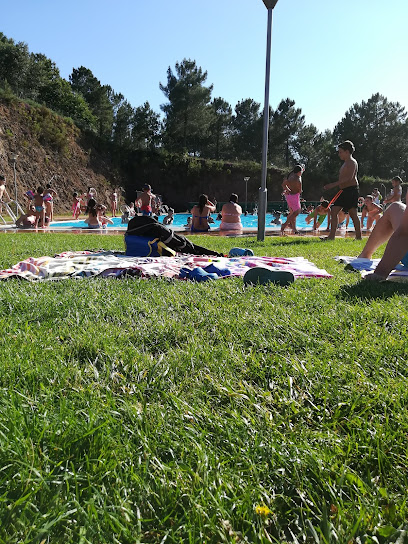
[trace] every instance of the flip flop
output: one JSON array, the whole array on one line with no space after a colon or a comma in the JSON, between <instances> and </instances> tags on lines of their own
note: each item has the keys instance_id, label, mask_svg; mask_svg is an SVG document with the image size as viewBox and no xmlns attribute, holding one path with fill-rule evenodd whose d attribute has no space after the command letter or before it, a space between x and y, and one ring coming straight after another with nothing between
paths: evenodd
<instances>
[{"instance_id":1,"label":"flip flop","mask_svg":"<svg viewBox=\"0 0 408 544\"><path fill-rule=\"evenodd\" d=\"M225 268L224 268L213 263L212 263L204 268L204 270L208 273L214 273L218 276L222 276L222 277L231 275L231 271L229 269Z\"/></svg>"},{"instance_id":2,"label":"flip flop","mask_svg":"<svg viewBox=\"0 0 408 544\"><path fill-rule=\"evenodd\" d=\"M245 285L252 284L262 284L275 283L282 286L286 286L294 282L294 274L288 271L276 270L271 267L263 266L259 267L250 268L245 274L243 279Z\"/></svg>"},{"instance_id":3,"label":"flip flop","mask_svg":"<svg viewBox=\"0 0 408 544\"><path fill-rule=\"evenodd\" d=\"M245 248L246 249L242 248L234 247L236 248L232 248L229 253L229 257L246 256L254 256L253 250Z\"/></svg>"}]
</instances>

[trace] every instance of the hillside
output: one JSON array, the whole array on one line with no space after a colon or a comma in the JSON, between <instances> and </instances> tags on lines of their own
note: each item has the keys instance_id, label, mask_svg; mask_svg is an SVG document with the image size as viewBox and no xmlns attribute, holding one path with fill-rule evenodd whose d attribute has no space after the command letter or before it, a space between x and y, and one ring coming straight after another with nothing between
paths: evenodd
<instances>
[{"instance_id":1,"label":"hillside","mask_svg":"<svg viewBox=\"0 0 408 544\"><path fill-rule=\"evenodd\" d=\"M16 174L18 201L23 202L23 193L51 181L58 195L55 205L56 213L68 212L71 208L73 191L84 193L89 185L96 188L100 202L107 204L112 187L119 186L124 188L123 198L128 201L136 198L136 192L147 181L158 194L162 194L166 202L180 211L186 209L190 202L196 201L201 191L220 201L226 201L231 192L238 192L243 202L245 193L244 176L250 176L248 187L248 201L256 201L260 178L260 165L254 162L235 164L204 160L186 156L171 155L157 151L114 152L108 145L105 154L95 147L96 140L85 135L70 120L63 118L46 108L19 101L3 99L0 103L0 170L7 178L6 188L14 197L13 167L11 157L17 153ZM271 171L276 189L270 193L271 198L280 199L281 171ZM116 159L113 165L112 156Z\"/></svg>"},{"instance_id":2,"label":"hillside","mask_svg":"<svg viewBox=\"0 0 408 544\"><path fill-rule=\"evenodd\" d=\"M14 195L13 168L11 158L13 154L17 154L16 173L18 200L23 203L23 193L45 184L52 179L52 185L58 193L56 204L56 213L63 213L71 208L73 191L84 192L88 186L95 187L102 202L107 203L111 188L116 184L120 185L120 179L114 177L111 162L92 148L87 148L80 130L71 122L57 115L48 109L13 100L9 102L4 101L0 102L0 170L7 178L6 186L10 196Z\"/></svg>"}]
</instances>

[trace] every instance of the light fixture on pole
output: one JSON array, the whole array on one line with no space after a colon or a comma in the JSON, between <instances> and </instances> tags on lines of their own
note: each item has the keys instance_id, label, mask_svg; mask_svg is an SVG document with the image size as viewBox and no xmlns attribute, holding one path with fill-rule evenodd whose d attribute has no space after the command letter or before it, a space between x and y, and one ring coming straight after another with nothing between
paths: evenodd
<instances>
[{"instance_id":1,"label":"light fixture on pole","mask_svg":"<svg viewBox=\"0 0 408 544\"><path fill-rule=\"evenodd\" d=\"M13 153L10 158L10 160L13 166L14 182L14 189L15 195L14 199L17 204L17 195L18 197L17 191L16 172L16 166L18 155L19 154Z\"/></svg>"},{"instance_id":2,"label":"light fixture on pole","mask_svg":"<svg viewBox=\"0 0 408 544\"><path fill-rule=\"evenodd\" d=\"M248 182L250 179L250 177L244 177L245 187L245 212L247 212L247 186Z\"/></svg>"},{"instance_id":3,"label":"light fixture on pole","mask_svg":"<svg viewBox=\"0 0 408 544\"><path fill-rule=\"evenodd\" d=\"M263 0L263 2L268 11L267 34L266 62L265 85L264 113L263 134L262 161L261 186L259 190L258 207L258 232L257 239L262 242L265 238L265 230L267 203L267 190L266 186L267 174L267 159L268 141L269 119L269 94L270 72L271 43L272 29L272 12L278 1L279 0Z\"/></svg>"}]
</instances>

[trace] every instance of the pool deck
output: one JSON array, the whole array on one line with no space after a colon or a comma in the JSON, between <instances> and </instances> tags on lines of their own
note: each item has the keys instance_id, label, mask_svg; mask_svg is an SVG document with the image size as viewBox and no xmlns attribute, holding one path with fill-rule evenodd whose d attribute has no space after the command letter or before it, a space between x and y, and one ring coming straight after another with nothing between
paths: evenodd
<instances>
[{"instance_id":1,"label":"pool deck","mask_svg":"<svg viewBox=\"0 0 408 544\"><path fill-rule=\"evenodd\" d=\"M116 229L114 228L89 229L81 227L59 227L55 228L51 227L41 228L17 228L14 224L10 224L0 225L0 232L12 233L27 232L42 234L43 233L56 233L88 235L97 235L101 236L114 235L123 235L127 232L125 228ZM257 228L243 228L241 232L231 231L221 231L218 227L207 232L201 233L191 233L190 230L182 227L173 227L173 231L184 235L197 236L205 235L233 237L252 236L257 236ZM317 238L328 234L329 230L323 230L313 231L299 228L297 234L287 231L284 236L303 237ZM280 228L265 228L265 236L280 236ZM346 231L343 229L338 231L337 237L342 238L354 237L354 230ZM362 231L362 237L369 237L370 231Z\"/></svg>"}]
</instances>

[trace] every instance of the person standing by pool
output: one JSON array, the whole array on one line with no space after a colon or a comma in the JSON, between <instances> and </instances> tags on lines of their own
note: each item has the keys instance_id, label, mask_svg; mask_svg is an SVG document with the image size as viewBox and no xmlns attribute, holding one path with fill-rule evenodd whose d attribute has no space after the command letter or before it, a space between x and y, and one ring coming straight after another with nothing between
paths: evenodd
<instances>
[{"instance_id":1,"label":"person standing by pool","mask_svg":"<svg viewBox=\"0 0 408 544\"><path fill-rule=\"evenodd\" d=\"M8 200L10 200L10 198L5 186L6 179L4 175L0 175L0 215L2 212L3 197L6 195Z\"/></svg>"},{"instance_id":2,"label":"person standing by pool","mask_svg":"<svg viewBox=\"0 0 408 544\"><path fill-rule=\"evenodd\" d=\"M304 170L301 165L296 165L292 172L289 175L282 183L283 192L289 209L289 213L286 221L282 224L281 231L281 235L283 235L286 228L288 225L297 235L296 224L296 219L301 211L300 197L302 190L302 181L301 177Z\"/></svg>"},{"instance_id":3,"label":"person standing by pool","mask_svg":"<svg viewBox=\"0 0 408 544\"><path fill-rule=\"evenodd\" d=\"M242 225L241 220L242 208L238 204L238 197L236 193L232 193L229 199L229 202L224 204L221 211L222 219L220 226L220 230L227 231L237 231L242 232Z\"/></svg>"},{"instance_id":4,"label":"person standing by pool","mask_svg":"<svg viewBox=\"0 0 408 544\"><path fill-rule=\"evenodd\" d=\"M374 188L372 192L373 200L374 204L380 205L381 204L382 196L378 189L379 188Z\"/></svg>"},{"instance_id":5,"label":"person standing by pool","mask_svg":"<svg viewBox=\"0 0 408 544\"><path fill-rule=\"evenodd\" d=\"M72 208L73 216L77 221L81 211L81 198L76 191L73 194L73 199Z\"/></svg>"},{"instance_id":6,"label":"person standing by pool","mask_svg":"<svg viewBox=\"0 0 408 544\"><path fill-rule=\"evenodd\" d=\"M199 197L198 205L195 205L191 210L192 217L191 232L206 232L210 230L210 227L208 223L208 217L211 213L215 211L216 207L213 203L208 200L208 196L202 193Z\"/></svg>"},{"instance_id":7,"label":"person standing by pool","mask_svg":"<svg viewBox=\"0 0 408 544\"><path fill-rule=\"evenodd\" d=\"M153 190L149 184L143 184L143 191L141 195L137 201L137 205L144 216L152 216L153 212L153 206L155 202L156 197L151 191Z\"/></svg>"},{"instance_id":8,"label":"person standing by pool","mask_svg":"<svg viewBox=\"0 0 408 544\"><path fill-rule=\"evenodd\" d=\"M112 217L116 217L116 213L118 201L118 194L117 189L114 189L110 196L111 207Z\"/></svg>"},{"instance_id":9,"label":"person standing by pool","mask_svg":"<svg viewBox=\"0 0 408 544\"><path fill-rule=\"evenodd\" d=\"M88 204L91 199L95 200L97 195L97 193L96 189L92 187L88 187L87 193L83 193L85 194L83 195L86 200L86 206L88 206Z\"/></svg>"},{"instance_id":10,"label":"person standing by pool","mask_svg":"<svg viewBox=\"0 0 408 544\"><path fill-rule=\"evenodd\" d=\"M36 218L35 225L36 229L39 225L40 220L44 229L46 223L45 218L44 195L44 191L42 187L38 187L37 192L34 196L33 203L35 207L35 214Z\"/></svg>"},{"instance_id":11,"label":"person standing by pool","mask_svg":"<svg viewBox=\"0 0 408 544\"><path fill-rule=\"evenodd\" d=\"M44 198L45 210L46 214L49 218L49 221L52 222L53 220L53 199L58 196L56 190L52 189L51 184L47 184L46 187L44 194Z\"/></svg>"},{"instance_id":12,"label":"person standing by pool","mask_svg":"<svg viewBox=\"0 0 408 544\"><path fill-rule=\"evenodd\" d=\"M361 240L361 232L360 223L357 212L359 194L359 186L357 177L358 169L358 164L353 155L355 149L354 145L351 141L347 140L338 145L338 152L340 159L344 161L339 172L339 178L337 182L329 183L324 186L324 190L328 190L338 186L340 190L331 204L331 224L329 236L322 240L334 240L338 224L338 216L341 210L349 214L353 222L355 230L355 239Z\"/></svg>"}]
</instances>

